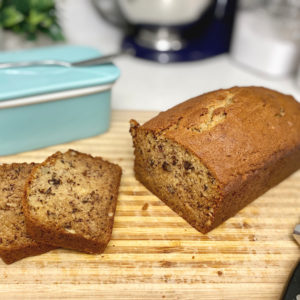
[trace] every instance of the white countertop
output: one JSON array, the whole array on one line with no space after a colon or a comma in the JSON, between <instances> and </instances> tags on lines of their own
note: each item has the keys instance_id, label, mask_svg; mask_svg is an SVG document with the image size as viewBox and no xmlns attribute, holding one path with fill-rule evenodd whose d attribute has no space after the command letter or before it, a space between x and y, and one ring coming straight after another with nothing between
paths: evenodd
<instances>
[{"instance_id":1,"label":"white countertop","mask_svg":"<svg viewBox=\"0 0 300 300\"><path fill-rule=\"evenodd\" d=\"M153 62L126 56L120 57L115 60L115 64L121 69L121 76L113 88L112 105L113 109L123 109L127 110L131 109L142 110L164 110L173 106L187 99L205 92L217 89L235 86L243 86L252 85L268 87L294 96L300 102L300 89L295 82L295 78L290 78L276 79L265 77L260 74L252 72L235 63L227 54L224 54L213 58L194 62L169 64L163 65Z\"/></svg>"}]
</instances>

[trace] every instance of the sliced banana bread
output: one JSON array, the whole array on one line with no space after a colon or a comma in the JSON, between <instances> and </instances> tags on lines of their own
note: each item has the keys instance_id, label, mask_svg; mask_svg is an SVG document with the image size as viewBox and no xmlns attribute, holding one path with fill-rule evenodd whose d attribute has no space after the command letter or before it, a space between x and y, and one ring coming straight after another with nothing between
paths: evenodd
<instances>
[{"instance_id":1,"label":"sliced banana bread","mask_svg":"<svg viewBox=\"0 0 300 300\"><path fill-rule=\"evenodd\" d=\"M141 126L135 120L131 121L131 132L135 149L135 174L137 179L187 221L198 230L205 233L211 230L228 218L232 216L250 202L300 168L300 104L292 97L269 89L258 87L236 87L230 89L211 92L184 102L160 114Z\"/></svg>"},{"instance_id":2,"label":"sliced banana bread","mask_svg":"<svg viewBox=\"0 0 300 300\"><path fill-rule=\"evenodd\" d=\"M34 165L34 164L28 164L24 163L20 164L15 163L13 164L6 164L0 165L0 246L0 255L5 263L9 264L25 257L43 253L55 248L55 247L34 241L26 234L25 220L22 208L22 199L24 192L25 183Z\"/></svg>"},{"instance_id":3,"label":"sliced banana bread","mask_svg":"<svg viewBox=\"0 0 300 300\"><path fill-rule=\"evenodd\" d=\"M35 239L50 244L89 253L100 253L104 251L111 237L121 174L122 170L119 166L106 161L99 157L94 157L70 149L65 153L58 152L48 158L41 164L33 169L26 186L23 202L28 234Z\"/></svg>"}]
</instances>

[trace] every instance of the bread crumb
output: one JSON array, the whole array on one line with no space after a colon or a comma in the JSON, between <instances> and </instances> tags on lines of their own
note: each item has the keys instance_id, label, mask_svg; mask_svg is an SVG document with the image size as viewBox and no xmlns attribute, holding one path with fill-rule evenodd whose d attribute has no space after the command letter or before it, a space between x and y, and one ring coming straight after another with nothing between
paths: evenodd
<instances>
[{"instance_id":1,"label":"bread crumb","mask_svg":"<svg viewBox=\"0 0 300 300\"><path fill-rule=\"evenodd\" d=\"M68 233L75 234L76 233L74 229L71 229L65 228L65 231L70 232Z\"/></svg>"},{"instance_id":2,"label":"bread crumb","mask_svg":"<svg viewBox=\"0 0 300 300\"><path fill-rule=\"evenodd\" d=\"M219 271L217 272L218 276L222 276L223 274L223 272L221 271Z\"/></svg>"},{"instance_id":3,"label":"bread crumb","mask_svg":"<svg viewBox=\"0 0 300 300\"><path fill-rule=\"evenodd\" d=\"M255 235L254 234L250 234L252 235L249 235L248 240L251 241L257 241L257 239Z\"/></svg>"},{"instance_id":4,"label":"bread crumb","mask_svg":"<svg viewBox=\"0 0 300 300\"><path fill-rule=\"evenodd\" d=\"M243 223L243 227L246 228L251 228L251 227L248 223L244 221Z\"/></svg>"},{"instance_id":5,"label":"bread crumb","mask_svg":"<svg viewBox=\"0 0 300 300\"><path fill-rule=\"evenodd\" d=\"M142 210L144 210L144 211L148 209L149 204L147 203L146 203L142 206Z\"/></svg>"}]
</instances>

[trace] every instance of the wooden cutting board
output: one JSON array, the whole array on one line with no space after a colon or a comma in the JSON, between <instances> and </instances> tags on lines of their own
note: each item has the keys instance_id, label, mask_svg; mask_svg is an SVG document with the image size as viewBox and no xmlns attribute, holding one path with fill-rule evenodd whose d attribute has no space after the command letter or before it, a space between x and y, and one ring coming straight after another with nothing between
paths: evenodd
<instances>
[{"instance_id":1,"label":"wooden cutting board","mask_svg":"<svg viewBox=\"0 0 300 300\"><path fill-rule=\"evenodd\" d=\"M81 299L85 298L114 299L270 299L279 299L290 272L299 258L300 250L291 235L294 226L300 222L300 171L299 171L255 201L222 225L205 236L196 231L135 180L133 172L133 151L128 122L130 118L135 118L142 123L156 114L151 112L125 112L117 111L113 113L111 129L108 133L92 138L17 155L0 158L0 162L40 162L56 151L64 151L71 148L103 157L121 165L123 172L112 239L104 253L100 255L89 255L68 250L60 249L38 256L24 259L9 266L0 261L0 299Z\"/></svg>"}]
</instances>

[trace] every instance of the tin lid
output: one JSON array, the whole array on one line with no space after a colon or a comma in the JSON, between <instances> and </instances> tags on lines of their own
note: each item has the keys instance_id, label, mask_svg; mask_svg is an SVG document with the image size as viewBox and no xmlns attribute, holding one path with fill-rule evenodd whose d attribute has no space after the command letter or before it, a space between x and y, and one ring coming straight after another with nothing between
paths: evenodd
<instances>
[{"instance_id":1,"label":"tin lid","mask_svg":"<svg viewBox=\"0 0 300 300\"><path fill-rule=\"evenodd\" d=\"M98 66L78 67L69 68L58 66L39 66L22 68L0 69L0 101L56 92L61 91L108 84L113 82L119 77L120 73L119 69L114 64L107 64ZM13 52L4 52L0 53L0 62L5 62L24 61L49 59L64 60L70 62L93 58L100 55L99 51L95 49L87 47L79 46L62 45L58 46L32 49Z\"/></svg>"}]
</instances>

